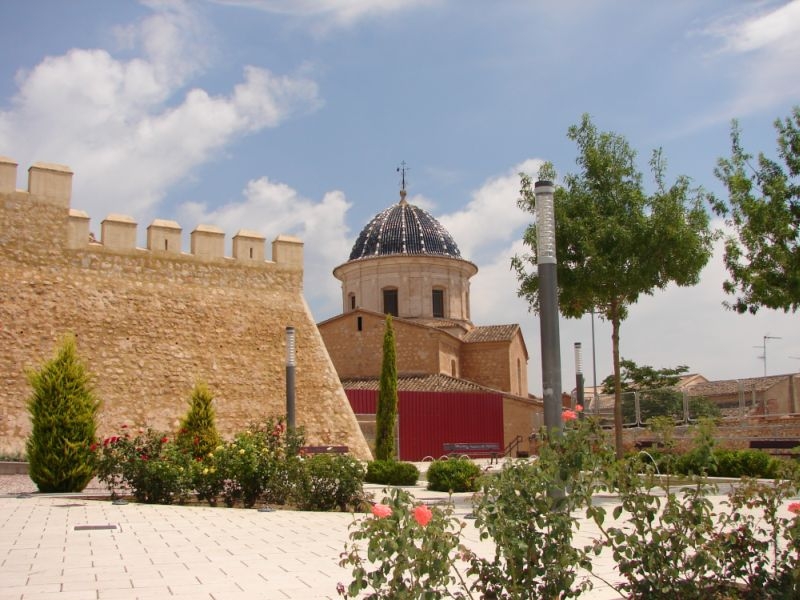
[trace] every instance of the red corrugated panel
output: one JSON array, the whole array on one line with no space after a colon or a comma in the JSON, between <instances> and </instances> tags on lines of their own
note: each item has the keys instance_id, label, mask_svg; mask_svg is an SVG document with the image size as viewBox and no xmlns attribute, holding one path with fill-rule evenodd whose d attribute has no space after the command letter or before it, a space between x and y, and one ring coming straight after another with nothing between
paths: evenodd
<instances>
[{"instance_id":1,"label":"red corrugated panel","mask_svg":"<svg viewBox=\"0 0 800 600\"><path fill-rule=\"evenodd\" d=\"M503 449L503 428L502 397L498 394L482 393L398 392L400 459L410 461L418 461L429 455L437 458L446 453L444 445L450 443L468 444L481 443L493 443ZM374 413L376 409L377 391L347 390L347 394L354 412L362 414Z\"/></svg>"},{"instance_id":2,"label":"red corrugated panel","mask_svg":"<svg viewBox=\"0 0 800 600\"><path fill-rule=\"evenodd\" d=\"M359 414L376 414L377 395L377 391L369 390L346 390L346 394L349 400L354 413Z\"/></svg>"}]
</instances>

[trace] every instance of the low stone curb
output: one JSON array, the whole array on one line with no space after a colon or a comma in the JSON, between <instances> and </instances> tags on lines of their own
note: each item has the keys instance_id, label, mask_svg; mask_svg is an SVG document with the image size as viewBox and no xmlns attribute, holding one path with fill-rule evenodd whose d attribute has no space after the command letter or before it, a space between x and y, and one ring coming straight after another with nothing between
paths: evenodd
<instances>
[{"instance_id":1,"label":"low stone curb","mask_svg":"<svg viewBox=\"0 0 800 600\"><path fill-rule=\"evenodd\" d=\"M27 475L29 471L28 470L28 462L8 461L0 461L0 475Z\"/></svg>"}]
</instances>

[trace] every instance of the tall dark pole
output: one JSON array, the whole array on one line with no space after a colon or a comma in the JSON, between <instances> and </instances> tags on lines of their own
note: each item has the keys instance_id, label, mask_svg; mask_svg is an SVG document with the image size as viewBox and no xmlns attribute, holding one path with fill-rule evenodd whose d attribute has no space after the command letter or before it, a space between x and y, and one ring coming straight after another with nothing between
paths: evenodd
<instances>
[{"instance_id":1,"label":"tall dark pole","mask_svg":"<svg viewBox=\"0 0 800 600\"><path fill-rule=\"evenodd\" d=\"M286 326L286 398L287 428L294 429L296 425L295 410L295 377L296 355L295 330L293 326Z\"/></svg>"},{"instance_id":2,"label":"tall dark pole","mask_svg":"<svg viewBox=\"0 0 800 600\"><path fill-rule=\"evenodd\" d=\"M594 411L596 415L599 415L599 397L597 389L597 375L596 364L595 341L595 335L594 316L595 312L594 307L592 307L591 314L592 347L593 375L593 401Z\"/></svg>"},{"instance_id":3,"label":"tall dark pole","mask_svg":"<svg viewBox=\"0 0 800 600\"><path fill-rule=\"evenodd\" d=\"M558 291L556 268L557 270L555 239L554 187L551 181L537 181L534 186L537 222L537 259L539 283L539 303L544 421L548 435L561 435L563 430L561 397L562 393L560 353Z\"/></svg>"},{"instance_id":4,"label":"tall dark pole","mask_svg":"<svg viewBox=\"0 0 800 600\"><path fill-rule=\"evenodd\" d=\"M580 342L575 342L574 344L576 371L576 404L584 407L584 382L582 362L582 348Z\"/></svg>"}]
</instances>

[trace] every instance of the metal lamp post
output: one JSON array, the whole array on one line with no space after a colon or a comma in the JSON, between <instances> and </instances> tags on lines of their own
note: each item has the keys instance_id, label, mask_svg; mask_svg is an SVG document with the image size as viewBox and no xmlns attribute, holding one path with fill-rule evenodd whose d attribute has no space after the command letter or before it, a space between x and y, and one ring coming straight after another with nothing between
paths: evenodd
<instances>
[{"instance_id":1,"label":"metal lamp post","mask_svg":"<svg viewBox=\"0 0 800 600\"><path fill-rule=\"evenodd\" d=\"M287 428L294 429L296 424L295 413L295 378L296 356L295 329L291 326L287 326L285 330L286 332L286 400Z\"/></svg>"},{"instance_id":2,"label":"metal lamp post","mask_svg":"<svg viewBox=\"0 0 800 600\"><path fill-rule=\"evenodd\" d=\"M576 401L577 405L584 406L584 381L582 363L582 348L580 342L575 342L574 345L576 372Z\"/></svg>"},{"instance_id":3,"label":"metal lamp post","mask_svg":"<svg viewBox=\"0 0 800 600\"><path fill-rule=\"evenodd\" d=\"M562 393L560 355L558 292L556 271L557 267L555 235L554 194L553 182L548 181L537 181L534 186L537 223L537 258L539 285L539 303L544 419L546 429L549 435L560 435L563 430L561 397Z\"/></svg>"}]
</instances>

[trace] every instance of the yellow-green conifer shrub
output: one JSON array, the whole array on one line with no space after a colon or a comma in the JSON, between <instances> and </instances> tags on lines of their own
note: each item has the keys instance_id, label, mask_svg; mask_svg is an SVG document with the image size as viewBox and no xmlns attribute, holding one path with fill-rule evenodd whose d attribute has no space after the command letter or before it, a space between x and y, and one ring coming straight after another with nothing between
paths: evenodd
<instances>
[{"instance_id":1,"label":"yellow-green conifer shrub","mask_svg":"<svg viewBox=\"0 0 800 600\"><path fill-rule=\"evenodd\" d=\"M216 415L213 403L213 395L205 383L199 382L194 387L189 403L189 410L182 419L177 437L178 445L184 450L190 453L197 458L206 456L220 444L220 437L216 428Z\"/></svg>"},{"instance_id":2,"label":"yellow-green conifer shrub","mask_svg":"<svg viewBox=\"0 0 800 600\"><path fill-rule=\"evenodd\" d=\"M93 391L90 374L78 356L75 337L69 334L63 341L54 358L46 362L37 370L30 370L27 374L32 390L27 406L32 421L32 432L27 441L26 446L30 477L41 492L78 492L83 490L94 475L93 445L95 441L97 412L100 404Z\"/></svg>"}]
</instances>

